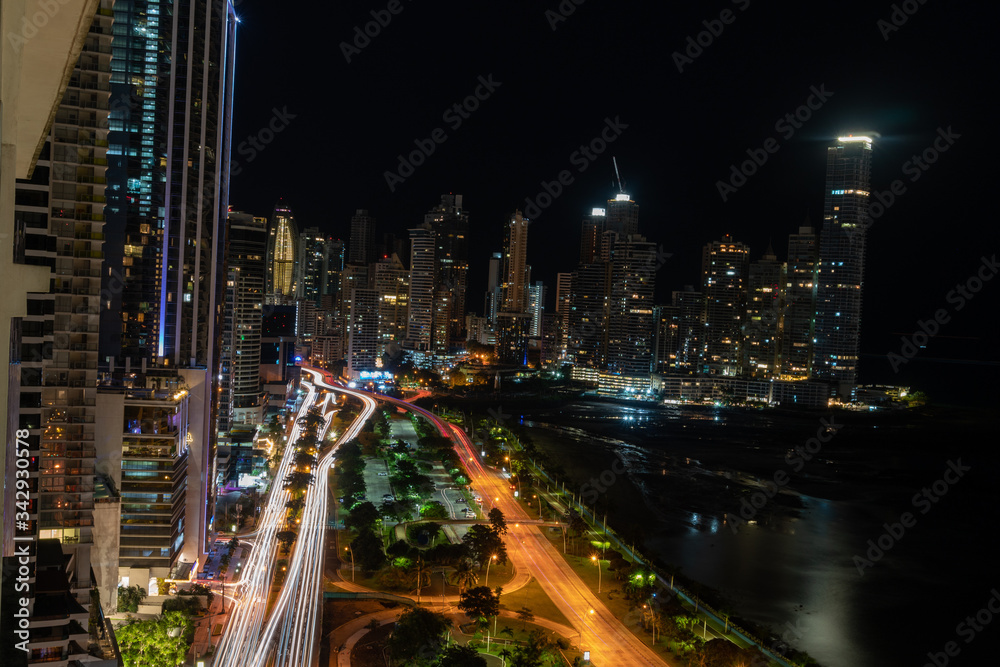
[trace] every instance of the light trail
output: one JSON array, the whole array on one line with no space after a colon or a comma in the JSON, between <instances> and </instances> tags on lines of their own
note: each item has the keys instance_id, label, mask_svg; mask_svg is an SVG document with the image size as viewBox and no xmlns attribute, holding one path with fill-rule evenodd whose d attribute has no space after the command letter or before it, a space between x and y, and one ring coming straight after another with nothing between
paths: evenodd
<instances>
[{"instance_id":1,"label":"light trail","mask_svg":"<svg viewBox=\"0 0 1000 667\"><path fill-rule=\"evenodd\" d=\"M339 445L356 437L378 405L371 397L327 384L319 372L303 368L303 372L310 373L316 382L301 381L308 392L299 410L275 485L287 475L294 457L294 443L300 434L298 420L316 403L317 387L358 397L364 404L363 410L313 469L314 483L306 494L294 549L287 565L286 575L278 598L266 620L265 611L274 571L275 536L283 525L289 492L275 488L254 537L256 561L248 564L246 588L241 590L241 602L231 618L217 652L216 664L232 667L300 667L313 665L317 659L316 640L319 634L323 587L323 566L328 515L328 478ZM324 415L324 422L318 431L318 440L322 443L336 410L331 403L332 393L327 393L319 406Z\"/></svg>"}]
</instances>

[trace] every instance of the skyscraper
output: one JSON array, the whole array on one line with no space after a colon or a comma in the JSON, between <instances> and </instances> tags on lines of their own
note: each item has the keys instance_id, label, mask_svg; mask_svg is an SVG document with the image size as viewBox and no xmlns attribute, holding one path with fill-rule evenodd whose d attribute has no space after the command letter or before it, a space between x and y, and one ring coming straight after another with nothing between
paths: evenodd
<instances>
[{"instance_id":1,"label":"skyscraper","mask_svg":"<svg viewBox=\"0 0 1000 667\"><path fill-rule=\"evenodd\" d=\"M611 268L611 283L608 309L609 319L608 356L607 367L613 372L628 376L647 376L651 372L652 362L654 329L653 316L654 281L656 262L656 245L637 234L619 237L614 246Z\"/></svg>"},{"instance_id":2,"label":"skyscraper","mask_svg":"<svg viewBox=\"0 0 1000 667\"><path fill-rule=\"evenodd\" d=\"M532 321L529 334L533 337L542 337L542 332L543 316L545 308L545 303L547 295L547 289L543 282L537 281L528 287L528 311L532 316Z\"/></svg>"},{"instance_id":3,"label":"skyscraper","mask_svg":"<svg viewBox=\"0 0 1000 667\"><path fill-rule=\"evenodd\" d=\"M709 375L737 376L742 367L743 323L745 319L748 281L749 248L743 244L736 242L727 234L720 240L704 245L702 261L702 282L705 307L705 345L704 368Z\"/></svg>"},{"instance_id":4,"label":"skyscraper","mask_svg":"<svg viewBox=\"0 0 1000 667\"><path fill-rule=\"evenodd\" d=\"M597 262L579 265L571 275L572 291L570 303L568 343L568 353L573 359L575 365L596 368L604 368L607 360L608 328L608 317L610 297L611 271L611 262Z\"/></svg>"},{"instance_id":5,"label":"skyscraper","mask_svg":"<svg viewBox=\"0 0 1000 667\"><path fill-rule=\"evenodd\" d=\"M299 267L302 259L299 255L299 235L294 216L290 208L279 202L274 209L268 230L266 295L268 304L280 304L295 298L297 282L300 278Z\"/></svg>"},{"instance_id":6,"label":"skyscraper","mask_svg":"<svg viewBox=\"0 0 1000 667\"><path fill-rule=\"evenodd\" d=\"M409 315L406 339L408 347L417 351L426 352L433 348L433 329L435 292L437 274L436 249L436 240L434 231L430 223L424 223L420 227L409 230L411 239L411 260L409 294Z\"/></svg>"},{"instance_id":7,"label":"skyscraper","mask_svg":"<svg viewBox=\"0 0 1000 667\"><path fill-rule=\"evenodd\" d=\"M774 255L773 249L769 246L763 258L750 264L743 346L743 360L744 374L750 377L765 379L777 377L780 360L781 315L784 303L785 268Z\"/></svg>"},{"instance_id":8,"label":"skyscraper","mask_svg":"<svg viewBox=\"0 0 1000 667\"><path fill-rule=\"evenodd\" d=\"M350 236L348 250L348 263L368 265L376 260L375 235L375 229L376 219L370 215L368 210L362 209L357 209L350 222Z\"/></svg>"},{"instance_id":9,"label":"skyscraper","mask_svg":"<svg viewBox=\"0 0 1000 667\"><path fill-rule=\"evenodd\" d=\"M118 399L158 401L172 386L184 386L184 420L190 426L182 439L188 464L183 532L170 540L171 559L193 564L203 555L214 514L215 437L219 358L224 297L226 236L236 20L232 3L203 0L177 0L168 9L158 2L137 0L114 3L112 94L109 133L108 198L103 286L112 297L101 304L106 312L101 324L118 318L120 337L110 336L101 360L107 367L101 390L118 394ZM119 279L119 267L129 270Z\"/></svg>"},{"instance_id":10,"label":"skyscraper","mask_svg":"<svg viewBox=\"0 0 1000 667\"><path fill-rule=\"evenodd\" d=\"M95 498L96 454L94 425L99 415L96 406L106 161L108 126L111 32L110 0L104 1L97 14L81 19L91 25L55 112L30 179L18 180L14 185L15 261L45 271L46 283L20 303L25 316L3 326L21 331L11 342L12 362L20 361L19 368L3 381L17 399L18 411L7 424L18 430L17 439L26 445L31 464L23 470L7 467L8 502L13 505L16 487L18 519L16 534L36 540L57 540L67 558L62 575L75 590L108 582L96 557ZM84 658L73 650L29 647L29 661L46 659L54 653L71 659ZM5 538L15 537L14 507L9 504L4 512ZM65 636L67 628L51 628L50 638ZM38 594L43 577L36 577L30 591ZM13 454L14 430L10 430L8 451ZM25 491L20 478L27 473L30 486ZM19 274L13 284L22 284Z\"/></svg>"},{"instance_id":11,"label":"skyscraper","mask_svg":"<svg viewBox=\"0 0 1000 667\"><path fill-rule=\"evenodd\" d=\"M465 321L468 263L469 214L463 208L463 196L454 194L443 194L440 203L425 214L424 221L432 226L436 236L437 247L435 257L438 264L437 282L439 291L442 287L450 293L446 298L449 303L448 311L449 323L447 329L449 340L443 347L449 347L451 343L463 340L461 334Z\"/></svg>"},{"instance_id":12,"label":"skyscraper","mask_svg":"<svg viewBox=\"0 0 1000 667\"><path fill-rule=\"evenodd\" d=\"M672 292L672 304L677 310L678 327L677 340L677 351L674 367L680 374L696 375L702 373L706 340L705 327L705 304L703 295L692 286L688 285L682 290Z\"/></svg>"},{"instance_id":13,"label":"skyscraper","mask_svg":"<svg viewBox=\"0 0 1000 667\"><path fill-rule=\"evenodd\" d=\"M556 318L556 341L559 359L565 359L567 351L572 292L572 273L566 272L557 273L556 296L555 312Z\"/></svg>"},{"instance_id":14,"label":"skyscraper","mask_svg":"<svg viewBox=\"0 0 1000 667\"><path fill-rule=\"evenodd\" d=\"M784 307L782 313L781 365L780 377L787 380L806 380L812 376L815 331L818 260L818 241L814 229L808 225L799 228L798 233L789 235Z\"/></svg>"},{"instance_id":15,"label":"skyscraper","mask_svg":"<svg viewBox=\"0 0 1000 667\"><path fill-rule=\"evenodd\" d=\"M502 276L503 254L496 251L489 260L487 290L484 307L484 315L489 322L493 323L501 309L503 292L502 288L503 280Z\"/></svg>"},{"instance_id":16,"label":"skyscraper","mask_svg":"<svg viewBox=\"0 0 1000 667\"><path fill-rule=\"evenodd\" d=\"M260 384L260 355L264 297L265 259L267 243L267 219L232 211L229 215L228 241L226 254L227 268L226 296L220 369L220 401L218 413L219 433L226 433L234 424L253 425L262 423L265 405Z\"/></svg>"},{"instance_id":17,"label":"skyscraper","mask_svg":"<svg viewBox=\"0 0 1000 667\"><path fill-rule=\"evenodd\" d=\"M605 230L606 218L606 208L593 208L590 214L583 218L581 227L580 264L587 264L595 262L600 255L601 238Z\"/></svg>"},{"instance_id":18,"label":"skyscraper","mask_svg":"<svg viewBox=\"0 0 1000 667\"><path fill-rule=\"evenodd\" d=\"M518 209L511 217L505 228L504 253L502 268L502 285L503 291L502 312L527 312L528 298L527 290L530 279L530 268L527 262L527 240L529 220L523 218L521 213Z\"/></svg>"},{"instance_id":19,"label":"skyscraper","mask_svg":"<svg viewBox=\"0 0 1000 667\"><path fill-rule=\"evenodd\" d=\"M389 257L382 258L374 266L374 288L378 296L378 344L375 352L378 358L402 346L406 335L408 314L409 282L409 273L403 265L398 256L394 253Z\"/></svg>"},{"instance_id":20,"label":"skyscraper","mask_svg":"<svg viewBox=\"0 0 1000 667\"><path fill-rule=\"evenodd\" d=\"M615 198L607 201L605 224L605 231L611 231L623 236L639 234L639 226L638 222L639 208L636 202L632 200L628 194L618 193Z\"/></svg>"},{"instance_id":21,"label":"skyscraper","mask_svg":"<svg viewBox=\"0 0 1000 667\"><path fill-rule=\"evenodd\" d=\"M497 342L496 353L497 360L501 363L522 364L526 363L528 346L532 317L528 310L530 267L527 263L527 241L529 220L523 217L520 210L516 210L507 223L505 229L504 254L502 268L502 297L501 312L497 314L496 333Z\"/></svg>"},{"instance_id":22,"label":"skyscraper","mask_svg":"<svg viewBox=\"0 0 1000 667\"><path fill-rule=\"evenodd\" d=\"M873 135L839 137L836 144L827 148L827 162L823 225L820 238L816 320L816 343L813 369L815 377L830 381L840 396L845 399L852 395L857 376L865 254L869 202Z\"/></svg>"}]
</instances>

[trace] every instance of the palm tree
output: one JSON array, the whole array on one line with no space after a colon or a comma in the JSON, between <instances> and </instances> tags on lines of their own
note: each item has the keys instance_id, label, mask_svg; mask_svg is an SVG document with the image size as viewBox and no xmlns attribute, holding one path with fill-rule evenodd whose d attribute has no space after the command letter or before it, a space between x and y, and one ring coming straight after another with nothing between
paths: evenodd
<instances>
[{"instance_id":1,"label":"palm tree","mask_svg":"<svg viewBox=\"0 0 1000 667\"><path fill-rule=\"evenodd\" d=\"M478 574L473 567L467 560L463 560L456 568L453 577L454 584L459 585L460 593L471 587L475 586L478 582Z\"/></svg>"},{"instance_id":2,"label":"palm tree","mask_svg":"<svg viewBox=\"0 0 1000 667\"><path fill-rule=\"evenodd\" d=\"M506 661L514 656L509 649L505 647L498 653L498 657L500 657L502 661L502 667L506 667Z\"/></svg>"}]
</instances>

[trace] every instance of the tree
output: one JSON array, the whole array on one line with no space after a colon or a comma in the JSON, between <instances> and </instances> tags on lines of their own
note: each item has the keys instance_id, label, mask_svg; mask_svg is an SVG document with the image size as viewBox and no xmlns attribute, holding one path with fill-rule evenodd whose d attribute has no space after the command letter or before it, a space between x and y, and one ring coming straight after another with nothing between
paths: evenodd
<instances>
[{"instance_id":1,"label":"tree","mask_svg":"<svg viewBox=\"0 0 1000 667\"><path fill-rule=\"evenodd\" d=\"M286 477L284 481L284 487L294 493L304 493L315 480L314 474L297 471L291 471Z\"/></svg>"},{"instance_id":2,"label":"tree","mask_svg":"<svg viewBox=\"0 0 1000 667\"><path fill-rule=\"evenodd\" d=\"M427 522L421 526L422 531L426 532L428 537L428 544L432 544L442 530L442 525L436 522Z\"/></svg>"},{"instance_id":3,"label":"tree","mask_svg":"<svg viewBox=\"0 0 1000 667\"><path fill-rule=\"evenodd\" d=\"M492 528L478 524L472 526L463 538L463 542L467 545L473 557L479 564L482 569L486 563L493 555L497 555L497 564L505 564L507 560L506 548L504 542Z\"/></svg>"},{"instance_id":4,"label":"tree","mask_svg":"<svg viewBox=\"0 0 1000 667\"><path fill-rule=\"evenodd\" d=\"M396 623L394 631L387 642L387 646L393 659L401 663L422 665L431 664L435 657L441 654L445 642L444 635L452 625L444 615L418 607L405 612Z\"/></svg>"},{"instance_id":5,"label":"tree","mask_svg":"<svg viewBox=\"0 0 1000 667\"><path fill-rule=\"evenodd\" d=\"M444 649L437 667L486 667L487 663L485 659L479 655L475 649L457 644L453 644Z\"/></svg>"},{"instance_id":6,"label":"tree","mask_svg":"<svg viewBox=\"0 0 1000 667\"><path fill-rule=\"evenodd\" d=\"M467 561L463 560L456 568L453 577L454 584L459 587L460 593L469 587L478 583L478 575L472 565Z\"/></svg>"},{"instance_id":7,"label":"tree","mask_svg":"<svg viewBox=\"0 0 1000 667\"><path fill-rule=\"evenodd\" d=\"M137 613L139 605L147 595L146 590L137 585L126 587L118 587L118 612L128 612Z\"/></svg>"},{"instance_id":8,"label":"tree","mask_svg":"<svg viewBox=\"0 0 1000 667\"><path fill-rule=\"evenodd\" d=\"M297 497L299 498L294 498L286 502L285 507L294 511L302 510L305 504L305 499L301 497Z\"/></svg>"},{"instance_id":9,"label":"tree","mask_svg":"<svg viewBox=\"0 0 1000 667\"><path fill-rule=\"evenodd\" d=\"M370 573L378 569L385 563L386 559L381 540L371 529L362 529L351 545L351 549L357 564L364 571Z\"/></svg>"},{"instance_id":10,"label":"tree","mask_svg":"<svg viewBox=\"0 0 1000 667\"><path fill-rule=\"evenodd\" d=\"M184 662L187 651L193 639L193 622L187 614L179 611L170 611L163 614L157 619L142 621L133 621L116 629L115 633L124 663L128 667L173 667Z\"/></svg>"},{"instance_id":11,"label":"tree","mask_svg":"<svg viewBox=\"0 0 1000 667\"><path fill-rule=\"evenodd\" d=\"M495 616L499 613L499 594L495 594L492 590L485 586L478 586L469 589L460 594L460 599L457 607L472 619L483 619Z\"/></svg>"},{"instance_id":12,"label":"tree","mask_svg":"<svg viewBox=\"0 0 1000 667\"><path fill-rule=\"evenodd\" d=\"M447 508L441 503L437 501L433 501L423 505L420 510L421 517L427 519L446 519L450 518Z\"/></svg>"},{"instance_id":13,"label":"tree","mask_svg":"<svg viewBox=\"0 0 1000 667\"><path fill-rule=\"evenodd\" d=\"M275 537L282 546L284 551L288 552L292 544L298 536L296 532L287 530L278 532Z\"/></svg>"},{"instance_id":14,"label":"tree","mask_svg":"<svg viewBox=\"0 0 1000 667\"><path fill-rule=\"evenodd\" d=\"M293 464L298 467L309 467L310 469L315 466L317 461L316 457L305 451L301 451L296 453L293 460Z\"/></svg>"},{"instance_id":15,"label":"tree","mask_svg":"<svg viewBox=\"0 0 1000 667\"><path fill-rule=\"evenodd\" d=\"M521 609L516 612L517 617L524 623L522 629L525 630L527 622L532 622L536 619L531 609L524 606L522 606Z\"/></svg>"},{"instance_id":16,"label":"tree","mask_svg":"<svg viewBox=\"0 0 1000 667\"><path fill-rule=\"evenodd\" d=\"M529 639L525 644L516 646L512 652L511 663L511 667L540 667L543 663L543 655L550 646L544 635L541 631L535 630L530 635Z\"/></svg>"},{"instance_id":17,"label":"tree","mask_svg":"<svg viewBox=\"0 0 1000 667\"><path fill-rule=\"evenodd\" d=\"M345 527L360 531L373 529L382 516L380 512L372 502L367 501L354 507L349 514L344 520Z\"/></svg>"},{"instance_id":18,"label":"tree","mask_svg":"<svg viewBox=\"0 0 1000 667\"><path fill-rule=\"evenodd\" d=\"M507 526L503 512L499 508L495 507L489 511L488 518L493 529L499 536L505 536L508 531Z\"/></svg>"}]
</instances>

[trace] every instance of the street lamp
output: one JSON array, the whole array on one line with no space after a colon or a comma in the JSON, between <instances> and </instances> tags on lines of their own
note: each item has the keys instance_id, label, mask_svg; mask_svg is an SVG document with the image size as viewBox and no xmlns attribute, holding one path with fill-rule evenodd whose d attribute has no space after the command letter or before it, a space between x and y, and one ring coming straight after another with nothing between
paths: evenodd
<instances>
[{"instance_id":1,"label":"street lamp","mask_svg":"<svg viewBox=\"0 0 1000 667\"><path fill-rule=\"evenodd\" d=\"M488 560L487 571L485 583L488 588L489 571L490 569L491 562L497 559L497 555L495 554L491 556L490 560Z\"/></svg>"},{"instance_id":2,"label":"street lamp","mask_svg":"<svg viewBox=\"0 0 1000 667\"><path fill-rule=\"evenodd\" d=\"M349 552L351 556L352 568L352 582L356 581L355 580L355 570L353 552L350 546L345 546L345 550Z\"/></svg>"},{"instance_id":3,"label":"street lamp","mask_svg":"<svg viewBox=\"0 0 1000 667\"><path fill-rule=\"evenodd\" d=\"M591 559L597 566L599 574L599 581L598 594L602 593L601 592L601 578L602 576L601 561L596 554L591 556Z\"/></svg>"}]
</instances>

